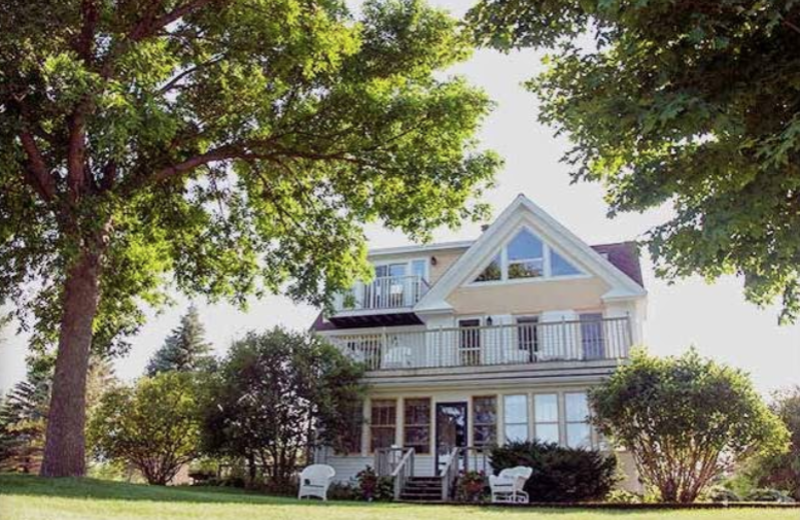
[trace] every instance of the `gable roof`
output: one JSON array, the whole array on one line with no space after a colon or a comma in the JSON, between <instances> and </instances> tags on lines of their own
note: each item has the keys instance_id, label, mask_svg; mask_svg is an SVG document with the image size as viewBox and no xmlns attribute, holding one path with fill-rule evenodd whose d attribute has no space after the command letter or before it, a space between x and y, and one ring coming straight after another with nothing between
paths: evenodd
<instances>
[{"instance_id":1,"label":"gable roof","mask_svg":"<svg viewBox=\"0 0 800 520\"><path fill-rule=\"evenodd\" d=\"M429 312L446 311L452 308L445 300L447 296L464 282L492 253L500 248L507 235L523 225L531 225L542 238L590 268L590 270L609 284L612 288L603 298L610 299L642 298L647 294L641 283L641 273L638 267L638 258L631 258L630 245L613 247L609 246L598 246L599 250L593 249L521 193L452 266L442 276L426 295L422 297L414 308L415 312Z\"/></svg>"}]
</instances>

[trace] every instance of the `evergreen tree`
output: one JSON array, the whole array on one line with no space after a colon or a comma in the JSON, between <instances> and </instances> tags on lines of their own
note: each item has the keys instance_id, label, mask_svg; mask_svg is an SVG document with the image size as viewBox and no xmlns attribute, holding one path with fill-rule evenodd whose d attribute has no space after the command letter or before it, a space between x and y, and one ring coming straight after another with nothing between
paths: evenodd
<instances>
[{"instance_id":1,"label":"evergreen tree","mask_svg":"<svg viewBox=\"0 0 800 520\"><path fill-rule=\"evenodd\" d=\"M212 369L215 364L214 358L210 355L211 345L205 341L205 331L196 308L193 304L182 318L180 324L166 339L163 346L157 351L150 360L146 369L147 375L152 377L158 373L172 371L187 372Z\"/></svg>"},{"instance_id":2,"label":"evergreen tree","mask_svg":"<svg viewBox=\"0 0 800 520\"><path fill-rule=\"evenodd\" d=\"M0 407L0 471L15 471L25 473L38 473L43 455L44 439L50 392L51 374L49 370L42 370L42 364L30 363L26 379L17 383L5 396Z\"/></svg>"}]
</instances>

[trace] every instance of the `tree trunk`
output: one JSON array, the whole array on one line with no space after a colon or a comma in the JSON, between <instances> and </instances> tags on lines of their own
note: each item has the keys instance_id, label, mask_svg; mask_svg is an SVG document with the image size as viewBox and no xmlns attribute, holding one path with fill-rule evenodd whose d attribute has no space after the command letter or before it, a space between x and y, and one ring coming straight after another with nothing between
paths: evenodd
<instances>
[{"instance_id":1,"label":"tree trunk","mask_svg":"<svg viewBox=\"0 0 800 520\"><path fill-rule=\"evenodd\" d=\"M82 476L85 472L85 440L84 436L85 418L86 383L92 337L92 324L97 311L99 298L99 271L100 255L97 251L84 250L68 271L63 294L63 306L57 355L46 433L46 440L41 475L51 477Z\"/></svg>"}]
</instances>

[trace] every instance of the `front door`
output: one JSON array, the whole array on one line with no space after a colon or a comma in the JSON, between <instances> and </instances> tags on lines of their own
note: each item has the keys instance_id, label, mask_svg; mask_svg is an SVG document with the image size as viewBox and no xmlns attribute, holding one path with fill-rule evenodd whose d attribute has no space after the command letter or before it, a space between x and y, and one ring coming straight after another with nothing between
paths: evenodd
<instances>
[{"instance_id":1,"label":"front door","mask_svg":"<svg viewBox=\"0 0 800 520\"><path fill-rule=\"evenodd\" d=\"M468 443L468 404L464 402L456 402L454 403L438 403L436 407L436 462L437 472L441 473L448 461L454 447L466 447Z\"/></svg>"}]
</instances>

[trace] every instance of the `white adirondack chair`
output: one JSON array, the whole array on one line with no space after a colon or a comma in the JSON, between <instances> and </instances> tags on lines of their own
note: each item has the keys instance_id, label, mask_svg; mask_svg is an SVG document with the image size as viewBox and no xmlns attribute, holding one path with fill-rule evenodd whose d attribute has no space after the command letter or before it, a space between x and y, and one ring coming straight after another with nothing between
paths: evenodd
<instances>
[{"instance_id":1,"label":"white adirondack chair","mask_svg":"<svg viewBox=\"0 0 800 520\"><path fill-rule=\"evenodd\" d=\"M529 495L523 489L526 482L530 477L533 471L531 467L519 466L502 470L497 476L491 475L489 480L491 491L491 498L493 503L529 503Z\"/></svg>"},{"instance_id":2,"label":"white adirondack chair","mask_svg":"<svg viewBox=\"0 0 800 520\"><path fill-rule=\"evenodd\" d=\"M318 497L325 501L327 500L327 492L332 480L335 475L335 471L333 467L323 464L315 464L307 467L300 473L300 483L298 495L298 499L314 496Z\"/></svg>"}]
</instances>

